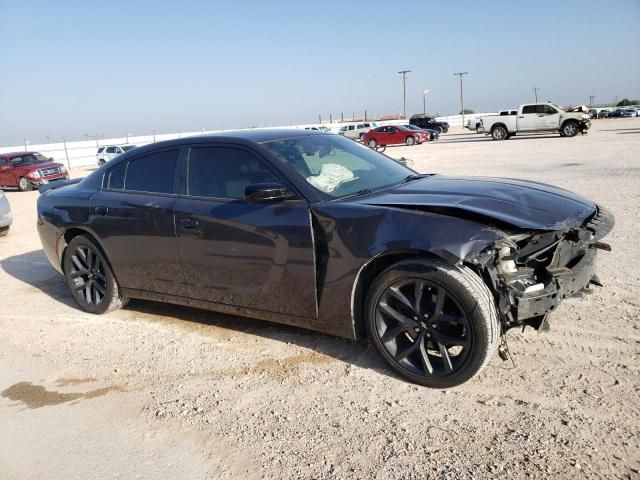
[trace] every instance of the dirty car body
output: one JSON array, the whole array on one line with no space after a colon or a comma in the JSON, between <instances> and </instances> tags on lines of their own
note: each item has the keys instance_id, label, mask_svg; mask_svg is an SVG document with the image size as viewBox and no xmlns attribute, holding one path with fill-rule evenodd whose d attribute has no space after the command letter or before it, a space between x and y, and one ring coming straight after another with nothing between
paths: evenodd
<instances>
[{"instance_id":1,"label":"dirty car body","mask_svg":"<svg viewBox=\"0 0 640 480\"><path fill-rule=\"evenodd\" d=\"M85 273L84 265L76 269L69 246L78 244L77 236L90 240L78 246L79 256L91 249L113 275L119 297L158 300L285 323L353 339L372 334L376 324L368 312L375 285L397 265L409 262L419 278L422 267L468 273L477 279L476 291L488 292L501 334L510 328L527 324L538 328L562 300L600 284L595 272L596 251L609 247L599 241L613 228L613 217L598 205L561 188L522 180L421 175L364 146L335 135L299 130L257 130L161 142L127 152L79 182L43 187L38 202L38 228L45 252L54 267L66 276L70 290L81 290L97 280L88 275L85 284L74 280ZM432 386L450 386L470 377L432 384L422 379L428 375L447 378L471 361L464 357L449 361L447 349L458 344L458 350L477 348L473 323L459 328L460 340L427 341L437 324L414 323L400 341L410 346L408 355L390 346L399 358L389 363L409 379ZM228 182L223 196L206 193L209 184L194 176L199 155L225 151L241 152L257 163L241 182ZM176 153L169 190L162 193L127 189L137 161L166 152ZM474 310L463 305L462 298L447 287L447 299L433 293L433 305L416 293L415 306L392 284L390 292L407 306L422 309L427 304L444 309ZM197 170L213 183L232 172L212 162L208 170ZM414 320L390 310L403 331ZM119 171L127 172L115 189L108 182ZM84 306L76 291L73 296L86 310L101 313L97 305ZM427 279L424 284L440 292L437 282ZM419 375L419 363L417 351L426 370ZM96 279L106 271L95 269ZM222 162L214 153L210 161Z\"/></svg>"}]
</instances>

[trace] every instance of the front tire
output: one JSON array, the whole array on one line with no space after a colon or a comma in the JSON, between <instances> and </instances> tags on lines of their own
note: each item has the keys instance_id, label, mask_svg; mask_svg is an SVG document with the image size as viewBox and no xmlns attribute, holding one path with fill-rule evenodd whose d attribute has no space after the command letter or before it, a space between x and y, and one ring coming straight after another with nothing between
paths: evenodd
<instances>
[{"instance_id":1,"label":"front tire","mask_svg":"<svg viewBox=\"0 0 640 480\"><path fill-rule=\"evenodd\" d=\"M408 138L407 136L405 143L409 146L413 146L415 143L415 138L413 136L409 136Z\"/></svg>"},{"instance_id":2,"label":"front tire","mask_svg":"<svg viewBox=\"0 0 640 480\"><path fill-rule=\"evenodd\" d=\"M497 126L495 127L494 127L491 133L493 140L499 141L508 139L508 132L505 127L501 126Z\"/></svg>"},{"instance_id":3,"label":"front tire","mask_svg":"<svg viewBox=\"0 0 640 480\"><path fill-rule=\"evenodd\" d=\"M376 140L372 138L367 143L370 148L375 149L377 145L377 141Z\"/></svg>"},{"instance_id":4,"label":"front tire","mask_svg":"<svg viewBox=\"0 0 640 480\"><path fill-rule=\"evenodd\" d=\"M108 263L93 240L86 236L80 235L73 238L65 250L63 261L64 274L68 289L76 302L83 310L93 314L101 314L121 308L128 300L120 295L119 286Z\"/></svg>"},{"instance_id":5,"label":"front tire","mask_svg":"<svg viewBox=\"0 0 640 480\"><path fill-rule=\"evenodd\" d=\"M566 137L572 137L576 136L579 130L579 127L577 122L572 121L568 121L562 126L561 133Z\"/></svg>"},{"instance_id":6,"label":"front tire","mask_svg":"<svg viewBox=\"0 0 640 480\"><path fill-rule=\"evenodd\" d=\"M19 191L23 192L32 190L32 185L30 181L25 177L21 177L18 182L18 187Z\"/></svg>"},{"instance_id":7,"label":"front tire","mask_svg":"<svg viewBox=\"0 0 640 480\"><path fill-rule=\"evenodd\" d=\"M401 261L381 273L371 286L366 299L366 325L369 337L378 352L389 365L401 375L411 381L428 387L445 388L456 386L470 379L482 369L493 355L497 347L500 335L500 327L492 294L484 282L471 269L455 267L435 259Z\"/></svg>"}]
</instances>

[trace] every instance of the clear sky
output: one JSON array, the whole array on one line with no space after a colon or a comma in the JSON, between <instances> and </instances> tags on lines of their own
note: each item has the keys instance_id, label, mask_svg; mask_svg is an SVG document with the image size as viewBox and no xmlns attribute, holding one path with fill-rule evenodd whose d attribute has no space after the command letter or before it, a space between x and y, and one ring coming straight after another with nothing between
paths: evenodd
<instances>
[{"instance_id":1,"label":"clear sky","mask_svg":"<svg viewBox=\"0 0 640 480\"><path fill-rule=\"evenodd\" d=\"M465 105L477 111L493 111L533 100L533 86L539 86L539 98L563 104L587 103L589 95L595 95L597 103L625 97L640 98L640 0L485 1L275 1L73 1L0 0L0 145L20 145L25 137L34 144L59 139L83 139L85 133L111 136L225 128L278 125L316 121L320 113L323 117L356 114L402 112L402 82L398 70L411 69L407 82L408 114L422 111L422 91L428 87L427 108L431 113L450 114L459 112L459 85L452 72L469 71L465 79Z\"/></svg>"}]
</instances>

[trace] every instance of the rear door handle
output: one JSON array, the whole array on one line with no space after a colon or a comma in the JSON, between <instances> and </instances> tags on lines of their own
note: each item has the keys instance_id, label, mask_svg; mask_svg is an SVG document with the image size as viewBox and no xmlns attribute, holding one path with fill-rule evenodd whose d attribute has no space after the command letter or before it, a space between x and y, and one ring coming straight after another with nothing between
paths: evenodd
<instances>
[{"instance_id":1,"label":"rear door handle","mask_svg":"<svg viewBox=\"0 0 640 480\"><path fill-rule=\"evenodd\" d=\"M108 214L108 208L103 206L97 206L99 207L95 207L94 212L97 216L98 215L104 216Z\"/></svg>"}]
</instances>

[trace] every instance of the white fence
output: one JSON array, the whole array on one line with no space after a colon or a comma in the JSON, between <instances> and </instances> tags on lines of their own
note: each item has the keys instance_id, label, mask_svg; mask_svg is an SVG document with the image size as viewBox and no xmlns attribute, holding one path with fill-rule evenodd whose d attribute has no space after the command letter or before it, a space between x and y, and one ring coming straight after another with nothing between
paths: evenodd
<instances>
[{"instance_id":1,"label":"white fence","mask_svg":"<svg viewBox=\"0 0 640 480\"><path fill-rule=\"evenodd\" d=\"M36 151L63 163L70 168L89 166L95 164L97 148L104 145L114 145L133 144L139 146L160 141L222 132L217 130L215 131L201 131L124 137L94 140L77 141L58 143L32 144L4 147L0 147L0 153L5 153L21 151ZM452 126L462 126L462 116L457 115L437 118L438 120L446 121ZM329 127L331 131L338 131L344 124L361 123L363 121L336 122L331 123L323 122L322 126ZM409 120L401 119L375 122L379 125L391 125L406 124ZM319 123L278 127L274 128L302 128L321 125ZM465 115L465 120L471 118L477 118L483 115L489 115L490 113Z\"/></svg>"}]
</instances>

